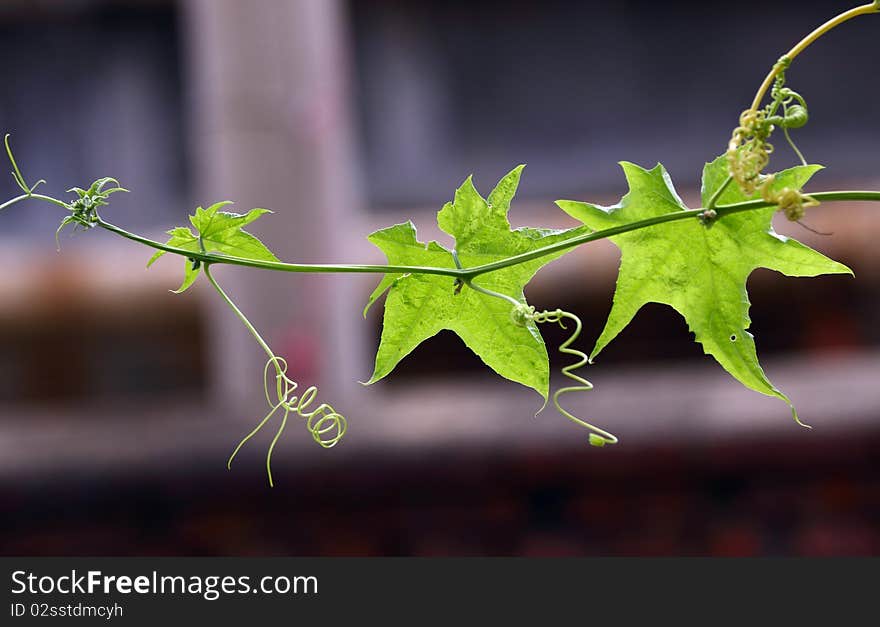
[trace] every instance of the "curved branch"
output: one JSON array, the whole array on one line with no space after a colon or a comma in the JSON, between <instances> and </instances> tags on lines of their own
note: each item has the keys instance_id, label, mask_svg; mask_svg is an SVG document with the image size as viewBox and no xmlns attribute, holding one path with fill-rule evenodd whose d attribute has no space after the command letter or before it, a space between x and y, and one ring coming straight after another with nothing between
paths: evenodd
<instances>
[{"instance_id":1,"label":"curved branch","mask_svg":"<svg viewBox=\"0 0 880 627\"><path fill-rule=\"evenodd\" d=\"M859 16L875 13L880 13L880 2L876 1L869 4L859 6L842 13L826 22L817 28L799 42L782 57L791 61L819 38L837 26L849 20ZM767 91L772 84L782 67L777 62L765 78L756 95L751 106L751 111L757 111Z\"/></svg>"}]
</instances>

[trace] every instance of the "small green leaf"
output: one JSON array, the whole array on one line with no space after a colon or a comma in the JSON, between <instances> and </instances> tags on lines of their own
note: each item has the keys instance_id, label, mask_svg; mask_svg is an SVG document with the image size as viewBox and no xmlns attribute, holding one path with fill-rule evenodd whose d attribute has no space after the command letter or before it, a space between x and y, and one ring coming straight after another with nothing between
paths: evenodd
<instances>
[{"instance_id":1,"label":"small green leaf","mask_svg":"<svg viewBox=\"0 0 880 627\"><path fill-rule=\"evenodd\" d=\"M200 265L187 258L185 268L185 276L183 282L179 288L173 291L173 293L178 294L182 293L191 287L197 278L200 272Z\"/></svg>"},{"instance_id":2,"label":"small green leaf","mask_svg":"<svg viewBox=\"0 0 880 627\"><path fill-rule=\"evenodd\" d=\"M219 211L222 207L232 204L229 200L212 205L206 209L198 207L194 215L190 216L190 222L196 230L195 234L187 227L177 227L167 232L171 237L165 244L194 253L204 252L242 258L265 261L278 261L277 257L256 237L241 229L271 211L264 209L253 209L246 214L241 214ZM174 292L180 293L189 288L199 275L200 268L194 265L191 260L186 259L185 277L181 287ZM148 260L147 268L164 255L166 251L158 251Z\"/></svg>"},{"instance_id":3,"label":"small green leaf","mask_svg":"<svg viewBox=\"0 0 880 627\"><path fill-rule=\"evenodd\" d=\"M712 355L722 367L748 388L780 399L791 405L789 399L770 382L759 365L753 336L747 330L750 325L746 278L758 267L770 268L790 276L814 276L822 274L851 274L851 270L794 240L775 233L771 223L775 207L723 216L707 227L696 219L665 223L611 237L612 241L622 250L621 265L612 307L606 324L592 352L591 360L624 329L643 305L650 302L668 304L682 315L706 353ZM623 166L630 190L617 205L607 207L572 201L558 201L558 205L570 215L595 230L631 223L654 216L688 209L675 191L665 169L659 164L650 171L624 161ZM704 205L727 177L724 156L706 165L703 176L702 198ZM821 166L800 166L775 174L774 188L790 187L800 189ZM719 205L748 200L734 184L720 196Z\"/></svg>"},{"instance_id":4,"label":"small green leaf","mask_svg":"<svg viewBox=\"0 0 880 627\"><path fill-rule=\"evenodd\" d=\"M387 376L401 360L423 341L443 330L452 330L491 368L504 377L535 389L546 401L549 385L549 369L546 347L534 323L522 327L511 323L511 303L466 288L458 289L453 277L422 274L387 274L370 296L367 308L387 291L382 335L370 384ZM453 202L446 204L438 214L438 225L455 239L457 256L464 267L473 267L530 251L587 232L584 228L559 231L524 228L511 230L507 215L510 203L516 191L523 166L519 166L504 177L486 201L479 195L470 178L458 189ZM390 264L430 266L452 268L456 267L450 250L433 241L427 244L418 241L415 227L410 221L377 231L367 238L385 253ZM524 302L523 287L542 266L563 255L565 250L525 263L482 275L474 283Z\"/></svg>"},{"instance_id":5,"label":"small green leaf","mask_svg":"<svg viewBox=\"0 0 880 627\"><path fill-rule=\"evenodd\" d=\"M199 252L198 243L198 238L186 227L176 227L166 232L172 237L165 243L167 245L192 251L193 252ZM148 268L161 257L166 254L167 251L159 250L151 257L147 264Z\"/></svg>"}]
</instances>

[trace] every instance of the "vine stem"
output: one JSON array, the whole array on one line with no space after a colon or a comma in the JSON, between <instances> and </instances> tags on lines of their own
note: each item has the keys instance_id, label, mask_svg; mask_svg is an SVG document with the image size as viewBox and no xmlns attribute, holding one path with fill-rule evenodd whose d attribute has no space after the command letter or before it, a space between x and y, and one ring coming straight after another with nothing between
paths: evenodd
<instances>
[{"instance_id":1,"label":"vine stem","mask_svg":"<svg viewBox=\"0 0 880 627\"><path fill-rule=\"evenodd\" d=\"M220 286L212 275L210 268L210 264L205 263L203 267L203 272L212 286L241 321L264 351L273 362L278 360L266 341L262 337L258 331L250 321L234 302Z\"/></svg>"},{"instance_id":2,"label":"vine stem","mask_svg":"<svg viewBox=\"0 0 880 627\"><path fill-rule=\"evenodd\" d=\"M819 38L841 24L858 16L876 13L880 13L880 2L876 1L869 4L859 6L844 12L829 20L817 28L805 37L783 56L791 61ZM780 64L775 64L766 77L757 92L750 109L756 112L781 68Z\"/></svg>"},{"instance_id":3,"label":"vine stem","mask_svg":"<svg viewBox=\"0 0 880 627\"><path fill-rule=\"evenodd\" d=\"M69 210L68 204L58 199L41 194L31 193L26 193L9 200L0 205L0 211L19 202L30 199L42 200Z\"/></svg>"},{"instance_id":4,"label":"vine stem","mask_svg":"<svg viewBox=\"0 0 880 627\"><path fill-rule=\"evenodd\" d=\"M733 179L732 175L728 175L725 180L716 190L708 201L705 210L711 210L715 209L717 202L720 198L723 193L729 186Z\"/></svg>"},{"instance_id":5,"label":"vine stem","mask_svg":"<svg viewBox=\"0 0 880 627\"><path fill-rule=\"evenodd\" d=\"M223 264L294 273L321 273L428 274L448 276L466 281L470 281L483 274L510 267L591 242L665 223L697 218L704 212L704 208L672 212L626 224L577 236L528 252L485 264L466 268L393 265L341 264L301 264L266 261L230 256L212 252L196 252L168 245L128 231L97 216L95 226L154 249L174 254L206 264ZM811 193L812 198L820 202L861 201L880 202L880 191L856 191L842 190ZM777 206L762 199L747 201L713 207L718 219L740 212L763 209ZM206 274L214 287L242 320L266 350L265 344L240 311L210 276L210 270L206 267ZM0 209L27 199L43 200L70 209L63 201L38 194L18 196L0 205Z\"/></svg>"},{"instance_id":6,"label":"vine stem","mask_svg":"<svg viewBox=\"0 0 880 627\"><path fill-rule=\"evenodd\" d=\"M518 300L508 295L491 290L474 284L472 279L469 278L460 280L470 288L486 295L504 300L508 302L515 308L525 305ZM460 269L464 268L460 262L456 249L451 252L456 268Z\"/></svg>"},{"instance_id":7,"label":"vine stem","mask_svg":"<svg viewBox=\"0 0 880 627\"><path fill-rule=\"evenodd\" d=\"M475 284L469 279L463 281L468 287L476 291L492 297L499 298L508 301L512 306L517 307L521 306L523 303L510 296L484 288Z\"/></svg>"},{"instance_id":8,"label":"vine stem","mask_svg":"<svg viewBox=\"0 0 880 627\"><path fill-rule=\"evenodd\" d=\"M624 225L601 230L572 238L526 253L510 257L500 261L467 268L461 276L466 279L536 259L563 250L593 241L604 239L621 234L664 223L698 217L705 212L703 208L668 213ZM880 192L872 191L828 191L809 194L818 202L854 201L880 201ZM759 199L714 207L718 219L740 212L775 207L775 204Z\"/></svg>"},{"instance_id":9,"label":"vine stem","mask_svg":"<svg viewBox=\"0 0 880 627\"><path fill-rule=\"evenodd\" d=\"M222 255L215 253L197 253L169 246L129 232L98 218L97 226L156 249L209 263L217 263L252 267L280 271L302 273L399 273L444 275L465 280L470 280L480 275L534 260L572 247L660 224L688 219L696 219L705 209L700 208L684 211L672 212L619 226L592 232L555 243L551 245L494 262L468 268L345 264L317 264L309 265L255 260ZM855 201L869 201L880 202L880 191L827 191L809 194L818 202ZM761 209L776 206L761 199L717 206L715 210L718 218L745 211Z\"/></svg>"}]
</instances>

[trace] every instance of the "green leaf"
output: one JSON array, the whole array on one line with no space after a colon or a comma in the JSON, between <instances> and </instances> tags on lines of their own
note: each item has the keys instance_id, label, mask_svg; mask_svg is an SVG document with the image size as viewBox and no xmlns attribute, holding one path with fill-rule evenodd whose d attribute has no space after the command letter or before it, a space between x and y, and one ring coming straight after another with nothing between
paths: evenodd
<instances>
[{"instance_id":1,"label":"green leaf","mask_svg":"<svg viewBox=\"0 0 880 627\"><path fill-rule=\"evenodd\" d=\"M504 300L482 294L465 286L457 289L453 277L422 274L387 274L370 297L368 307L387 290L382 335L370 384L388 375L399 362L423 341L443 330L452 330L491 368L504 377L536 390L546 401L549 387L549 366L546 348L537 327L531 323L524 327L515 326L511 318L511 304ZM473 267L536 249L587 232L583 227L564 231L523 228L511 230L507 214L524 166L519 166L504 177L486 200L482 198L469 177L455 194L453 202L446 204L438 214L438 223L442 230L455 238L457 255L463 267ZM390 264L430 266L452 268L456 267L450 250L433 241L427 244L418 241L415 227L409 221L374 232L367 238L385 253ZM477 285L504 294L524 303L523 288L541 267L566 253L562 251L529 262L482 275L473 281Z\"/></svg>"},{"instance_id":2,"label":"green leaf","mask_svg":"<svg viewBox=\"0 0 880 627\"><path fill-rule=\"evenodd\" d=\"M759 364L753 336L747 331L750 325L746 278L758 267L769 268L790 276L814 276L822 274L853 274L849 268L794 240L776 233L771 224L775 207L723 216L706 227L696 219L661 224L615 236L610 239L621 249L621 265L612 307L606 324L592 352L591 360L624 329L643 305L652 302L668 304L682 315L706 353L714 357L723 368L748 388L781 399L790 405L796 420L797 415L789 399L769 381ZM630 190L618 205L607 207L572 201L558 201L558 205L570 215L595 230L631 223L654 216L688 209L675 191L667 172L660 163L650 171L625 161L622 165ZM705 166L703 174L702 201L704 205L728 176L723 155ZM799 166L777 174L772 187L800 189L821 166ZM719 205L748 200L734 184L720 196Z\"/></svg>"},{"instance_id":3,"label":"green leaf","mask_svg":"<svg viewBox=\"0 0 880 627\"><path fill-rule=\"evenodd\" d=\"M219 210L232 202L224 201L206 208L198 207L194 215L190 216L190 222L196 230L195 234L187 227L177 227L167 232L171 236L166 245L197 253L204 252L264 261L278 261L277 257L256 237L241 229L270 211L266 209L253 209L246 214L238 214ZM184 283L174 293L180 293L189 288L199 275L199 266L187 258L186 262ZM166 253L165 251L157 251L148 262L147 268Z\"/></svg>"}]
</instances>

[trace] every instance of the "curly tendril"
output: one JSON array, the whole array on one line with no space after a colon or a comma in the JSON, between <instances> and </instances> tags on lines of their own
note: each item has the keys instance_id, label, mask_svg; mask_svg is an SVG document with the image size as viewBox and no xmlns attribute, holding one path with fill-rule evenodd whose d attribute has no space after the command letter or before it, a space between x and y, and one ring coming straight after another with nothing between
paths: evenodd
<instances>
[{"instance_id":1,"label":"curly tendril","mask_svg":"<svg viewBox=\"0 0 880 627\"><path fill-rule=\"evenodd\" d=\"M227 462L227 468L231 469L232 462L242 447L262 429L277 412L281 411L283 415L278 429L269 446L266 457L266 468L270 487L274 487L271 465L272 454L277 443L284 431L291 412L305 419L307 429L316 443L325 448L331 448L341 440L347 429L347 420L328 404L322 403L313 410L309 410L318 393L317 387L311 385L300 395L294 394L300 385L287 376L288 363L284 358L277 357L255 327L217 282L211 270L210 263L203 266L206 278L230 308L242 322L260 346L268 356L263 375L265 397L270 410L250 433L244 437L234 449ZM270 393L271 377L270 368L274 368L274 384L275 400ZM204 245L200 236L199 241L203 250Z\"/></svg>"},{"instance_id":2,"label":"curly tendril","mask_svg":"<svg viewBox=\"0 0 880 627\"><path fill-rule=\"evenodd\" d=\"M778 191L773 191L769 189L773 179L772 175L768 177L768 182L762 189L762 199L769 203L776 205L789 221L796 222L800 221L805 215L805 208L816 206L820 204L817 200L799 190L786 187Z\"/></svg>"},{"instance_id":3,"label":"curly tendril","mask_svg":"<svg viewBox=\"0 0 880 627\"><path fill-rule=\"evenodd\" d=\"M819 201L795 189L787 187L777 191L771 189L775 175L763 175L763 170L769 162L769 156L773 151L773 146L767 141L776 126L781 127L788 143L802 164L807 165L806 160L792 139L788 129L802 128L808 122L809 116L806 102L800 94L785 86L785 71L791 63L790 58L783 56L774 67L775 75L771 92L772 101L760 110L753 107L743 112L740 117L740 125L734 130L727 149L728 168L730 176L749 197L759 191L763 200L778 207L788 220L798 222L804 217L805 208L818 205ZM781 107L782 115L776 114Z\"/></svg>"},{"instance_id":4,"label":"curly tendril","mask_svg":"<svg viewBox=\"0 0 880 627\"><path fill-rule=\"evenodd\" d=\"M264 369L264 392L270 410L254 429L243 438L235 448L227 462L227 468L231 468L232 462L241 448L264 427L267 422L281 409L283 413L279 427L267 451L266 466L269 484L274 487L271 465L271 460L274 449L284 430L291 412L305 419L307 429L316 443L325 448L332 448L341 440L347 429L347 420L328 404L324 403L309 411L318 393L317 386L310 386L300 395L294 394L300 385L287 376L288 365L285 359L273 355L267 362ZM275 399L270 393L273 375ZM275 369L274 376L270 371L271 367Z\"/></svg>"},{"instance_id":5,"label":"curly tendril","mask_svg":"<svg viewBox=\"0 0 880 627\"><path fill-rule=\"evenodd\" d=\"M772 130L772 126L766 121L766 111L755 111L750 109L743 112L740 117L740 125L734 129L727 151L728 169L730 174L744 193L750 196L755 193L757 187L762 181L762 171L769 162L769 156L773 150L773 146L767 141Z\"/></svg>"},{"instance_id":6,"label":"curly tendril","mask_svg":"<svg viewBox=\"0 0 880 627\"><path fill-rule=\"evenodd\" d=\"M581 335L582 325L580 318L575 314L558 309L536 312L534 307L520 304L511 313L513 321L518 324L521 320L523 327L528 320L537 324L548 323L558 323L562 329L567 329L564 323L565 319L571 320L576 325L571 334L558 348L560 353L576 357L577 361L562 368L561 372L577 384L557 389L553 395L553 403L558 412L573 422L591 431L589 435L589 443L594 446L603 447L607 444L615 444L619 441L616 436L579 418L562 407L559 400L561 396L567 393L592 390L594 386L589 381L574 372L589 363L589 357L581 351L570 347Z\"/></svg>"},{"instance_id":7,"label":"curly tendril","mask_svg":"<svg viewBox=\"0 0 880 627\"><path fill-rule=\"evenodd\" d=\"M573 422L591 431L588 442L594 446L603 447L607 444L615 444L619 441L616 436L573 415L561 406L559 399L564 393L592 390L594 386L587 380L573 372L589 363L589 358L584 352L569 347L578 339L582 330L582 324L580 318L574 314L559 309L536 312L535 308L512 297L480 286L467 279L456 283L456 294L464 284L476 291L492 297L504 300L512 304L510 315L512 323L523 328L530 322L535 324L548 323L558 323L562 329L566 329L563 320L567 318L575 322L575 328L567 340L559 346L558 352L576 357L578 361L562 368L561 372L578 384L558 389L554 394L552 400L558 412ZM452 254L456 267L462 268L457 252L453 249Z\"/></svg>"}]
</instances>

